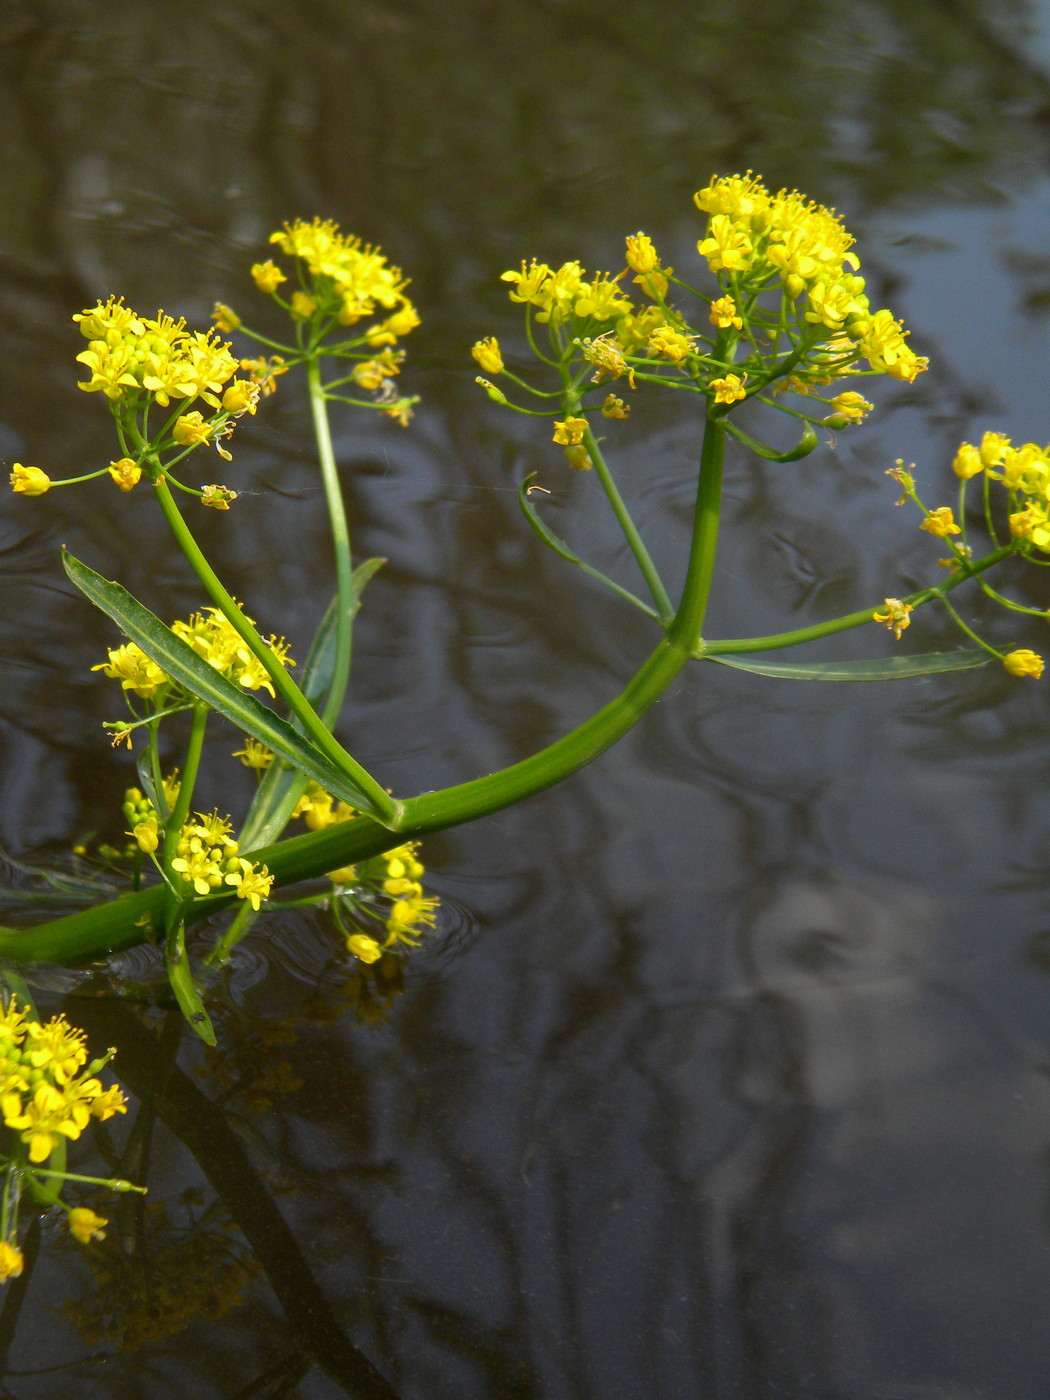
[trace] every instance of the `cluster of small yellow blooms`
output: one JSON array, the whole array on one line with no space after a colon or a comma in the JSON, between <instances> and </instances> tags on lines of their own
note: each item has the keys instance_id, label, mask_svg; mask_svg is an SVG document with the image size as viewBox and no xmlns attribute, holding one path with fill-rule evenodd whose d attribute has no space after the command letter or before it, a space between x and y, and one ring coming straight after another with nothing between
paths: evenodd
<instances>
[{"instance_id":1,"label":"cluster of small yellow blooms","mask_svg":"<svg viewBox=\"0 0 1050 1400\"><path fill-rule=\"evenodd\" d=\"M62 1138L77 1140L92 1117L103 1121L126 1110L126 1100L118 1086L105 1089L94 1075L106 1060L87 1065L87 1050L83 1033L71 1027L61 1015L44 1024L32 1019L12 1001L0 1020L0 1110L4 1122L27 1145L29 1163L44 1163Z\"/></svg>"},{"instance_id":2,"label":"cluster of small yellow blooms","mask_svg":"<svg viewBox=\"0 0 1050 1400\"><path fill-rule=\"evenodd\" d=\"M522 261L520 273L512 270L503 273L500 279L511 284L510 300L536 308L536 320L545 323L565 324L573 319L603 322L616 320L632 311L632 302L623 295L617 280L604 273L597 273L589 281L578 261L568 261L556 269L534 260L528 267Z\"/></svg>"},{"instance_id":3,"label":"cluster of small yellow blooms","mask_svg":"<svg viewBox=\"0 0 1050 1400\"><path fill-rule=\"evenodd\" d=\"M311 292L293 294L292 309L306 319L317 309L336 318L340 325L351 326L384 312L389 313L366 331L367 342L373 346L392 345L420 324L419 318L404 289L409 283L398 268L390 264L378 248L363 243L359 238L341 233L337 222L315 218L310 224L298 219L272 234L270 240L286 254L298 258L310 275ZM259 289L273 295L289 279L273 260L253 266L252 275Z\"/></svg>"},{"instance_id":4,"label":"cluster of small yellow blooms","mask_svg":"<svg viewBox=\"0 0 1050 1400\"><path fill-rule=\"evenodd\" d=\"M347 938L347 949L363 963L377 962L384 950L400 943L415 947L426 928L435 926L439 899L424 894L421 878L426 871L418 858L418 842L409 842L353 867L330 873L330 878L339 884L352 882L365 889L370 888L390 901L385 920L385 937L381 940L367 931L350 932Z\"/></svg>"},{"instance_id":5,"label":"cluster of small yellow blooms","mask_svg":"<svg viewBox=\"0 0 1050 1400\"><path fill-rule=\"evenodd\" d=\"M240 758L244 766L257 772L263 772L272 765L274 754L265 744L247 736L244 749L235 751L232 756Z\"/></svg>"},{"instance_id":6,"label":"cluster of small yellow blooms","mask_svg":"<svg viewBox=\"0 0 1050 1400\"><path fill-rule=\"evenodd\" d=\"M203 897L224 886L234 887L238 898L247 900L256 912L270 893L274 878L265 865L257 865L240 855L229 818L221 818L216 810L209 814L198 812L181 827L171 868L196 895ZM128 833L144 853L151 854L158 849L162 836L158 815L151 802L135 787L126 792L123 810L130 823Z\"/></svg>"},{"instance_id":7,"label":"cluster of small yellow blooms","mask_svg":"<svg viewBox=\"0 0 1050 1400\"><path fill-rule=\"evenodd\" d=\"M1010 495L1009 527L1012 537L1045 552L1050 552L1050 448L1028 443L1015 447L1008 436L986 431L979 446L963 442L953 462L953 471L966 481L985 470L988 477L1001 483Z\"/></svg>"},{"instance_id":8,"label":"cluster of small yellow blooms","mask_svg":"<svg viewBox=\"0 0 1050 1400\"><path fill-rule=\"evenodd\" d=\"M361 961L369 964L378 960L384 951L399 943L415 946L426 927L434 927L439 899L425 895L421 881L426 869L418 858L419 842L409 842L373 858L327 872L337 891L332 902L337 921L346 936L348 950ZM291 815L302 818L311 830L319 830L355 818L356 810L344 802L336 802L320 785L311 782ZM378 922L384 926L381 939L374 926Z\"/></svg>"},{"instance_id":9,"label":"cluster of small yellow blooms","mask_svg":"<svg viewBox=\"0 0 1050 1400\"><path fill-rule=\"evenodd\" d=\"M699 241L698 250L713 271L755 290L780 280L791 301L805 294L804 320L831 333L834 352L866 358L872 370L911 383L928 365L908 347L904 327L886 309L872 312L859 271L859 261L852 249L853 239L834 212L792 191L769 192L759 178L750 173L715 178L694 197L699 208L709 216L707 236Z\"/></svg>"},{"instance_id":10,"label":"cluster of small yellow blooms","mask_svg":"<svg viewBox=\"0 0 1050 1400\"><path fill-rule=\"evenodd\" d=\"M337 801L318 783L311 781L298 801L291 815L291 819L302 818L310 830L315 831L323 830L335 823L347 821L356 816L355 808L342 801Z\"/></svg>"},{"instance_id":11,"label":"cluster of small yellow blooms","mask_svg":"<svg viewBox=\"0 0 1050 1400\"><path fill-rule=\"evenodd\" d=\"M135 1239L135 1248L121 1247L131 1242L112 1241L85 1256L95 1282L91 1301L65 1303L62 1311L81 1340L88 1346L123 1352L133 1351L177 1334L196 1321L218 1321L239 1305L259 1270L251 1256L245 1252L234 1227L212 1223L174 1229L162 1204L148 1208L142 1232Z\"/></svg>"},{"instance_id":12,"label":"cluster of small yellow blooms","mask_svg":"<svg viewBox=\"0 0 1050 1400\"><path fill-rule=\"evenodd\" d=\"M186 621L176 620L170 629L217 671L242 688L251 690L264 689L274 696L273 684L261 663L221 611L210 606L202 613L194 614ZM107 661L91 668L121 682L121 688L144 699L156 701L162 689L177 685L163 669L149 658L135 642L107 650ZM295 666L284 640L271 637L265 643L283 667Z\"/></svg>"}]
</instances>

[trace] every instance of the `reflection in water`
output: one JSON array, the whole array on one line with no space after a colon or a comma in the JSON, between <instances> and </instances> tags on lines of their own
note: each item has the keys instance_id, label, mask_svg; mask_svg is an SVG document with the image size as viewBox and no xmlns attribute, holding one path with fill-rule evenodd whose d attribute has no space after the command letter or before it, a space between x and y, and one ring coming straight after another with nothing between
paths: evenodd
<instances>
[{"instance_id":1,"label":"reflection in water","mask_svg":"<svg viewBox=\"0 0 1050 1400\"><path fill-rule=\"evenodd\" d=\"M392 977L377 962L347 988L319 914L284 912L239 949L220 1008L220 1056L177 1042L178 1019L128 1005L159 970L144 949L123 956L113 974L46 974L99 1045L114 1044L139 1115L116 1155L149 1175L151 1205L112 1226L101 1314L88 1265L55 1253L47 1220L26 1239L27 1274L7 1287L0 1329L9 1396L353 1396L760 1400L1040 1400L1047 1364L1045 974L1022 950L1045 924L1044 700L993 675L828 692L704 670L687 675L636 736L563 790L426 846L470 918ZM680 211L711 170L752 167L844 208L886 301L899 288L932 382L800 465L731 466L723 577L711 626L722 635L770 630L859 605L926 558L891 507L883 470L904 452L933 480L949 446L1042 401L1041 206L1017 195L1045 169L1048 81L1025 30L1042 12L1017 0L918 6L883 0L852 6L787 3L680 6L654 26L651 6L306 3L268 8L191 0L174 27L151 5L55 7L13 0L0 12L0 292L4 329L0 449L7 461L101 461L106 429L73 388L71 311L113 291L202 319L216 297L235 303L257 243L286 217L332 214L411 268L424 323L404 378L425 401L408 433L347 423L337 438L360 554L388 557L356 633L352 739L396 791L436 787L519 758L609 697L648 637L523 535L513 488L547 457L475 402L469 345L508 324L495 274L524 256L613 261L623 232L645 227L684 271L700 229ZM79 842L118 842L126 766L97 745L110 698L86 670L115 639L61 583L54 552L62 541L172 617L202 602L134 499L97 491L90 518L6 507L0 516L2 845L29 866ZM278 395L236 456L244 531L207 537L267 631L305 638L328 603L323 520L294 397ZM696 439L691 423L662 407L633 416L616 464L662 567L677 557ZM555 483L554 528L620 578L628 566L576 480ZM958 348L999 338L1027 348L1005 380ZM138 1353L109 1356L137 1325L132 1298L164 1312ZM201 802L237 811L250 779L237 773ZM218 1321L206 1315L223 1268L240 1302ZM953 286L923 301L915 277L951 265ZM164 1268L179 1251L197 1253L174 1293ZM981 277L1002 251L1005 276L985 303ZM950 634L928 618L918 650L935 650Z\"/></svg>"}]
</instances>

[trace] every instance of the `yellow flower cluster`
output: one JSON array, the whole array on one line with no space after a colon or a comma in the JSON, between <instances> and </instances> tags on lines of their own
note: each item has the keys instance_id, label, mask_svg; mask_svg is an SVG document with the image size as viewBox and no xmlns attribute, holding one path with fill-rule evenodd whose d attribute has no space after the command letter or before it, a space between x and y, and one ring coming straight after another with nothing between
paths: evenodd
<instances>
[{"instance_id":1,"label":"yellow flower cluster","mask_svg":"<svg viewBox=\"0 0 1050 1400\"><path fill-rule=\"evenodd\" d=\"M385 936L382 941L371 932L361 931L348 933L347 947L362 963L376 962L384 951L399 943L416 947L425 929L435 925L439 899L424 894L421 878L426 872L418 857L419 842L409 842L353 867L331 872L329 877L340 884L351 882L391 901L385 920Z\"/></svg>"},{"instance_id":2,"label":"yellow flower cluster","mask_svg":"<svg viewBox=\"0 0 1050 1400\"><path fill-rule=\"evenodd\" d=\"M256 865L238 854L238 847L229 818L220 818L216 810L209 814L198 813L180 829L176 857L172 862L172 867L198 896L204 896L226 885L234 887L238 898L247 900L257 912L262 901L268 897L274 878L265 865Z\"/></svg>"},{"instance_id":3,"label":"yellow flower cluster","mask_svg":"<svg viewBox=\"0 0 1050 1400\"><path fill-rule=\"evenodd\" d=\"M59 1015L45 1024L34 1020L13 1001L0 1018L0 1113L6 1126L18 1134L27 1147L30 1163L44 1163L62 1138L77 1140L92 1117L103 1121L126 1109L126 1099L118 1086L106 1090L93 1073L103 1062L87 1066L87 1050L84 1035Z\"/></svg>"},{"instance_id":4,"label":"yellow flower cluster","mask_svg":"<svg viewBox=\"0 0 1050 1400\"><path fill-rule=\"evenodd\" d=\"M536 319L541 322L566 323L572 318L605 322L623 317L633 310L631 301L623 295L616 279L605 273L596 273L589 281L578 261L566 262L556 269L534 260L528 266L522 261L520 273L510 270L503 273L500 279L511 284L510 300L537 308Z\"/></svg>"},{"instance_id":5,"label":"yellow flower cluster","mask_svg":"<svg viewBox=\"0 0 1050 1400\"><path fill-rule=\"evenodd\" d=\"M1010 495L1009 525L1012 536L1050 554L1050 449L1031 442L1015 447L1009 437L999 433L985 432L979 446L965 442L961 444L952 465L955 473L964 480L971 479L984 470L991 479L1001 482Z\"/></svg>"},{"instance_id":6,"label":"yellow flower cluster","mask_svg":"<svg viewBox=\"0 0 1050 1400\"><path fill-rule=\"evenodd\" d=\"M311 294L298 293L292 300L292 310L304 320L318 310L337 319L339 324L347 327L384 312L389 313L366 332L366 340L372 346L391 345L421 323L404 290L408 283L400 269L390 264L378 248L363 243L359 238L341 233L337 222L315 218L310 224L298 219L272 234L270 240L286 254L298 258L311 277ZM287 277L276 264L271 261L252 267L252 276L262 291L274 294Z\"/></svg>"},{"instance_id":7,"label":"yellow flower cluster","mask_svg":"<svg viewBox=\"0 0 1050 1400\"><path fill-rule=\"evenodd\" d=\"M332 824L352 819L356 814L355 808L344 802L338 802L318 783L311 781L298 801L291 815L291 819L302 818L310 830L317 831L325 829Z\"/></svg>"},{"instance_id":8,"label":"yellow flower cluster","mask_svg":"<svg viewBox=\"0 0 1050 1400\"><path fill-rule=\"evenodd\" d=\"M176 620L170 629L216 670L237 685L250 690L265 689L274 696L273 685L261 663L221 611L213 606L200 613L194 614L186 621ZM155 700L163 687L175 684L163 669L146 655L135 642L107 650L107 661L91 668L121 682L122 688L144 699ZM272 636L265 643L285 668L296 665L289 655L286 641Z\"/></svg>"},{"instance_id":9,"label":"yellow flower cluster","mask_svg":"<svg viewBox=\"0 0 1050 1400\"><path fill-rule=\"evenodd\" d=\"M76 359L87 367L90 377L79 386L87 392L103 392L110 400L141 401L145 395L167 408L172 399L189 403L199 398L213 410L236 414L253 410L258 391L247 381L232 380L239 366L228 345L217 338L213 331L190 332L182 319L176 320L161 311L153 318L141 317L119 299L112 298L73 317L89 345Z\"/></svg>"},{"instance_id":10,"label":"yellow flower cluster","mask_svg":"<svg viewBox=\"0 0 1050 1400\"><path fill-rule=\"evenodd\" d=\"M698 242L698 249L714 273L727 273L757 289L780 280L791 300L806 294L804 320L843 338L843 352L854 348L873 370L911 383L927 366L927 361L912 352L906 342L907 332L888 310L872 312L859 271L859 260L852 250L853 239L834 212L793 191L769 192L758 177L751 173L715 178L694 197L699 208L709 216L707 236Z\"/></svg>"}]
</instances>

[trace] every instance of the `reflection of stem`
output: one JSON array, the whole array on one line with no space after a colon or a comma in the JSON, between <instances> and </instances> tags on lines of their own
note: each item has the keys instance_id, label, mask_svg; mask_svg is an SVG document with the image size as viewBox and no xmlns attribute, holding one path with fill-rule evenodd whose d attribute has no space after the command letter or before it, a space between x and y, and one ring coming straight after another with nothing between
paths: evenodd
<instances>
[{"instance_id":1,"label":"reflection of stem","mask_svg":"<svg viewBox=\"0 0 1050 1400\"><path fill-rule=\"evenodd\" d=\"M120 1050L121 1079L141 1100L152 1099L158 1116L194 1156L263 1267L299 1344L353 1400L397 1400L396 1393L364 1354L352 1345L340 1328L289 1227L251 1165L240 1139L230 1128L223 1114L176 1065L162 1065L158 1074L156 1039L145 1031L128 1008L116 1002L95 1002L78 1016L81 1021L91 1018L87 1033L101 1045L116 1044Z\"/></svg>"}]
</instances>

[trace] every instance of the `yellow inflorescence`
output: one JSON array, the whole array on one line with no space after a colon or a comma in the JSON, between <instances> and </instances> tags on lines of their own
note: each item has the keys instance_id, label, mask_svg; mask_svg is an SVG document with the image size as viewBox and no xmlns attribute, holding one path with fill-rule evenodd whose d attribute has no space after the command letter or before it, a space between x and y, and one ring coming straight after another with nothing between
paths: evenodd
<instances>
[{"instance_id":1,"label":"yellow inflorescence","mask_svg":"<svg viewBox=\"0 0 1050 1400\"><path fill-rule=\"evenodd\" d=\"M886 309L871 313L851 236L836 213L794 191L769 192L758 177L751 173L714 178L695 197L698 207L709 216L707 236L699 241L698 249L714 273L729 273L756 288L779 280L793 300L805 294L804 320L833 332L842 332L874 370L911 383L928 365L908 348L905 329Z\"/></svg>"},{"instance_id":2,"label":"yellow inflorescence","mask_svg":"<svg viewBox=\"0 0 1050 1400\"><path fill-rule=\"evenodd\" d=\"M87 367L90 377L79 385L86 392L101 392L113 401L151 398L164 408L173 401L190 403L198 398L214 410L221 410L223 390L239 367L228 346L213 331L197 332L188 330L183 319L176 320L161 311L154 318L141 317L119 299L112 298L75 316L89 347L75 358Z\"/></svg>"},{"instance_id":3,"label":"yellow inflorescence","mask_svg":"<svg viewBox=\"0 0 1050 1400\"><path fill-rule=\"evenodd\" d=\"M92 1117L103 1121L126 1109L126 1099L118 1087L104 1089L100 1081L85 1070L88 1057L84 1034L70 1026L63 1016L54 1016L46 1025L33 1020L13 1002L0 1018L0 1113L6 1126L16 1132L28 1148L29 1161L37 1165L46 1161L62 1138L77 1140Z\"/></svg>"},{"instance_id":4,"label":"yellow inflorescence","mask_svg":"<svg viewBox=\"0 0 1050 1400\"><path fill-rule=\"evenodd\" d=\"M408 283L400 269L390 264L378 248L363 243L359 238L341 233L338 223L315 218L311 223L296 219L271 235L271 240L286 254L298 258L311 277L311 295L300 292L295 313L307 319L317 309L335 316L341 326L351 326L367 318L382 318L365 334L373 345L393 344L421 322L404 290ZM253 277L262 290L275 292L286 277L273 261L252 268Z\"/></svg>"}]
</instances>

